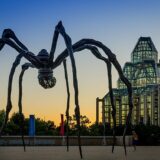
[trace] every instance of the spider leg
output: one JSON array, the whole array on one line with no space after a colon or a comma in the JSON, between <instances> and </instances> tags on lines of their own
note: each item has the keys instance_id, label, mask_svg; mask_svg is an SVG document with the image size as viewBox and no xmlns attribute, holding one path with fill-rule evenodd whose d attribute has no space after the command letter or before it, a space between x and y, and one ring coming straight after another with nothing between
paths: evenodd
<instances>
[{"instance_id":1,"label":"spider leg","mask_svg":"<svg viewBox=\"0 0 160 160\"><path fill-rule=\"evenodd\" d=\"M24 50L16 44L11 40L8 38L1 38L0 41L0 46L4 45L2 44L7 44L16 50L19 54L16 58L16 59L12 66L9 77L8 86L8 95L7 99L6 114L4 120L4 121L1 128L0 129L0 136L2 133L2 131L4 127L5 127L8 120L10 109L11 111L12 105L11 99L12 85L13 75L14 75L16 67L18 66L22 57L24 57L28 60L38 68L41 64L34 54L30 52ZM2 49L1 47L0 49Z\"/></svg>"},{"instance_id":2,"label":"spider leg","mask_svg":"<svg viewBox=\"0 0 160 160\"><path fill-rule=\"evenodd\" d=\"M93 39L82 39L73 45L72 47L74 51L80 47L82 47L84 45L92 45L97 47L103 50L106 55L108 56L108 60L113 64L117 71L118 72L119 76L123 83L127 86L128 94L129 111L127 116L126 125L123 134L123 143L125 152L125 156L127 152L126 151L125 138L126 132L130 123L131 123L131 118L133 105L132 98L132 89L131 84L128 80L124 75L121 67L119 63L116 58L115 54L113 54L109 48L108 48L102 43ZM60 54L54 62L52 68L54 68L61 64L64 58L65 59L69 54L66 48L61 54Z\"/></svg>"},{"instance_id":3,"label":"spider leg","mask_svg":"<svg viewBox=\"0 0 160 160\"><path fill-rule=\"evenodd\" d=\"M29 67L33 67L34 66L29 63L24 63L26 64L22 65L22 70L19 77L19 99L18 104L19 108L19 112L21 120L20 122L21 128L22 141L24 149L24 152L26 150L24 138L24 116L22 112L22 84L24 73Z\"/></svg>"},{"instance_id":4,"label":"spider leg","mask_svg":"<svg viewBox=\"0 0 160 160\"><path fill-rule=\"evenodd\" d=\"M22 49L28 51L28 48L21 42L19 40L15 34L11 29L4 29L3 33L2 34L2 38L6 38L10 39L10 38L14 40ZM4 47L3 46L6 44L1 44L0 47L0 49Z\"/></svg>"},{"instance_id":5,"label":"spider leg","mask_svg":"<svg viewBox=\"0 0 160 160\"><path fill-rule=\"evenodd\" d=\"M80 154L81 158L83 158L82 153L81 143L80 134L81 127L80 126L80 109L79 105L78 92L78 85L77 74L75 61L73 53L71 38L67 35L63 26L61 22L60 22L57 29L62 36L63 36L65 43L67 47L67 51L68 51L71 62L73 75L73 84L75 92L75 112L77 124L78 134L78 142Z\"/></svg>"},{"instance_id":6,"label":"spider leg","mask_svg":"<svg viewBox=\"0 0 160 160\"><path fill-rule=\"evenodd\" d=\"M99 59L104 61L106 64L106 65L108 72L108 76L109 82L108 80L109 92L110 98L112 109L113 127L113 137L112 152L113 154L116 138L116 131L115 133L116 127L116 108L114 103L114 99L112 87L112 81L111 68L111 64L109 60L101 55L101 54L97 48L97 47L90 45L83 45L83 46L78 48L73 51L75 52L80 51L85 49L89 49L93 54L95 57Z\"/></svg>"},{"instance_id":7,"label":"spider leg","mask_svg":"<svg viewBox=\"0 0 160 160\"><path fill-rule=\"evenodd\" d=\"M114 152L114 148L116 140L116 136L115 138L116 134L116 108L114 102L114 97L112 87L112 79L111 68L111 64L108 60L107 66L108 72L109 86L109 92L112 109L112 113L113 123L113 139L112 150L112 154Z\"/></svg>"},{"instance_id":8,"label":"spider leg","mask_svg":"<svg viewBox=\"0 0 160 160\"><path fill-rule=\"evenodd\" d=\"M13 64L10 72L8 84L8 92L7 99L6 112L4 120L2 125L0 129L0 134L1 136L2 132L6 125L9 117L9 112L11 111L12 107L11 95L12 89L12 84L13 78L15 71L16 67L19 65L20 61L23 56L24 55L20 54L16 57L16 59Z\"/></svg>"},{"instance_id":9,"label":"spider leg","mask_svg":"<svg viewBox=\"0 0 160 160\"><path fill-rule=\"evenodd\" d=\"M132 89L131 84L128 80L124 75L121 67L119 63L116 58L115 54L112 53L110 49L105 46L105 45L98 41L91 39L82 39L82 40L78 42L73 45L73 49L79 46L86 44L94 45L102 49L106 55L107 55L109 60L115 67L118 72L119 76L123 83L127 86L128 94L129 111L127 117L126 124L123 134L123 143L124 147L125 155L127 154L126 149L125 138L126 132L128 128L130 123L131 123L131 118L133 105L132 98Z\"/></svg>"},{"instance_id":10,"label":"spider leg","mask_svg":"<svg viewBox=\"0 0 160 160\"><path fill-rule=\"evenodd\" d=\"M56 49L57 42L59 34L58 28L60 27L61 23L61 21L60 21L55 28L54 35L53 36L51 48L50 53L49 59L49 63L52 63L54 58L54 54Z\"/></svg>"},{"instance_id":11,"label":"spider leg","mask_svg":"<svg viewBox=\"0 0 160 160\"><path fill-rule=\"evenodd\" d=\"M25 58L31 63L38 68L40 68L42 65L41 61L31 52L27 50L25 50L17 45L17 44L8 38L1 38L0 41L0 51L3 47L5 43L6 44L15 49L18 53L23 55L24 59Z\"/></svg>"},{"instance_id":12,"label":"spider leg","mask_svg":"<svg viewBox=\"0 0 160 160\"><path fill-rule=\"evenodd\" d=\"M115 136L116 120L116 108L114 104L113 92L112 87L112 80L111 69L111 65L110 61L106 58L102 56L96 47L91 45L84 45L80 47L75 49L74 52L77 52L85 49L89 49L93 54L93 55L99 59L103 60L106 64L108 72L109 84L108 83L109 89L109 91L111 103L113 111L112 110L112 115L114 124L113 131L113 140L112 151L113 153L115 142Z\"/></svg>"},{"instance_id":13,"label":"spider leg","mask_svg":"<svg viewBox=\"0 0 160 160\"><path fill-rule=\"evenodd\" d=\"M66 62L66 58L63 62L65 77L66 83L67 93L68 97L67 98L67 102L66 115L67 123L66 124L67 138L67 151L69 151L69 124L68 126L69 118L69 114L70 100L70 93L69 89L68 76Z\"/></svg>"}]
</instances>

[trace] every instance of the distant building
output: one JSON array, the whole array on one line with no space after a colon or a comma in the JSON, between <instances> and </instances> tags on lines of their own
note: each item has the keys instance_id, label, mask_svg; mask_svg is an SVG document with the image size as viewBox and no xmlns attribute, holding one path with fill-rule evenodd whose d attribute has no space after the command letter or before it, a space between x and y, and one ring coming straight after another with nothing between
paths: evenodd
<instances>
[{"instance_id":1,"label":"distant building","mask_svg":"<svg viewBox=\"0 0 160 160\"><path fill-rule=\"evenodd\" d=\"M134 106L132 116L132 124L139 124L139 123L156 125L160 126L160 64L158 61L158 53L150 37L140 37L136 45L131 54L131 62L126 62L123 69L124 74L132 84L133 94L133 104ZM113 89L114 96L114 100L116 107L116 124L118 125L125 124L129 106L128 105L128 94L127 89L123 82L118 78L117 84L117 88ZM97 99L96 118L97 124L99 121L99 105L98 107L99 102L102 102L102 116L103 122L109 123L109 124L113 125L113 122L111 114L112 108L110 101L109 92L101 99Z\"/></svg>"}]
</instances>

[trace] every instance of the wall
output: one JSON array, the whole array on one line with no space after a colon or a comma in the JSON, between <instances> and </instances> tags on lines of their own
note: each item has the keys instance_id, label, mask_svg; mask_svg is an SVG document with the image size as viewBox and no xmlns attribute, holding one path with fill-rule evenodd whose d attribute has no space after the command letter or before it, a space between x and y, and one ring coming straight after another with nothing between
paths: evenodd
<instances>
[{"instance_id":1,"label":"wall","mask_svg":"<svg viewBox=\"0 0 160 160\"><path fill-rule=\"evenodd\" d=\"M36 136L34 137L24 136L25 142L26 145L29 146L57 146L66 145L66 137L56 136ZM111 136L107 136L105 140L103 136L82 136L81 139L82 145L89 146L95 146L108 145L112 145L112 138ZM22 144L22 140L21 136L3 136L1 137L0 138L0 146L21 146ZM78 144L77 141L77 137L75 136L70 136L69 139L69 145L73 145L73 146ZM122 136L118 136L117 138L116 136L116 145L123 145L123 138ZM126 145L132 145L132 137L130 136L126 136Z\"/></svg>"}]
</instances>

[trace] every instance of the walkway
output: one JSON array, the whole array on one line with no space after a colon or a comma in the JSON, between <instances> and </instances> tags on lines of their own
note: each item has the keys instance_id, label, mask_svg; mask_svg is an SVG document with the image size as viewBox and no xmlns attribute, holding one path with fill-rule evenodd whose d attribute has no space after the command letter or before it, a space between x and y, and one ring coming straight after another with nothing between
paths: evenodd
<instances>
[{"instance_id":1,"label":"walkway","mask_svg":"<svg viewBox=\"0 0 160 160\"><path fill-rule=\"evenodd\" d=\"M27 147L26 152L23 151L23 147L0 147L0 160L51 160L80 160L80 156L79 154L78 147L74 146L70 147L70 151L68 152L66 151L66 147L64 146L54 146L52 147ZM123 147L117 146L115 148L115 152L113 155L111 152L111 146L84 146L82 147L84 158L84 160L159 160L160 158L160 146L139 146L137 147L137 151L134 152L132 147L127 147L128 154L125 158L124 153Z\"/></svg>"}]
</instances>

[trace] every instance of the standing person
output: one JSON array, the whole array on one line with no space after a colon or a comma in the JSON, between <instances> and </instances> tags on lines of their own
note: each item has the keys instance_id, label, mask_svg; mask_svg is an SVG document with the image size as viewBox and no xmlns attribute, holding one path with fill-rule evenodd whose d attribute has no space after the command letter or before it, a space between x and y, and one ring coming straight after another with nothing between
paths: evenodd
<instances>
[{"instance_id":1,"label":"standing person","mask_svg":"<svg viewBox=\"0 0 160 160\"><path fill-rule=\"evenodd\" d=\"M135 152L136 150L136 146L138 143L138 135L137 134L133 129L132 134L132 141L134 149Z\"/></svg>"}]
</instances>

